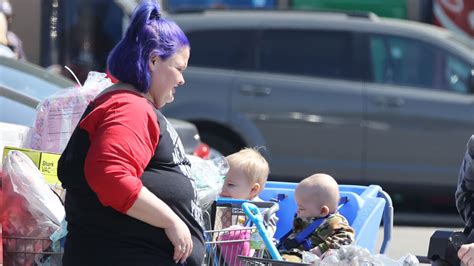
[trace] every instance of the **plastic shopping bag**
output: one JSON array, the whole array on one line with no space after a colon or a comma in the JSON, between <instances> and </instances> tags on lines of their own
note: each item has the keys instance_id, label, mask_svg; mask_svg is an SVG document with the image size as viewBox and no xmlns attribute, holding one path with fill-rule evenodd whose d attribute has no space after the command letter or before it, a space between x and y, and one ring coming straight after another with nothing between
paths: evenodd
<instances>
[{"instance_id":1,"label":"plastic shopping bag","mask_svg":"<svg viewBox=\"0 0 474 266\"><path fill-rule=\"evenodd\" d=\"M24 197L28 205L28 210L38 219L44 215L48 220L44 223L53 223L52 226L56 229L58 228L65 216L65 210L58 196L54 194L41 173L31 160L31 159L21 152L13 150L9 152L4 163L4 172L9 182L11 183L13 192Z\"/></svg>"},{"instance_id":2,"label":"plastic shopping bag","mask_svg":"<svg viewBox=\"0 0 474 266\"><path fill-rule=\"evenodd\" d=\"M64 219L65 211L59 199L52 191L46 183L44 178L28 156L19 151L10 151L5 160L3 165L2 188L2 205L0 210L3 234L3 247L6 252L4 259L5 265L55 265L51 259L43 260L43 254L49 247L49 241L45 242L39 239L46 239L59 228L59 223ZM17 252L22 252L23 256L16 256Z\"/></svg>"},{"instance_id":3,"label":"plastic shopping bag","mask_svg":"<svg viewBox=\"0 0 474 266\"><path fill-rule=\"evenodd\" d=\"M229 169L228 161L223 156L213 159L209 160L205 160L199 157L191 155L188 155L188 159L190 160L191 164L191 172L192 176L195 180L197 189L198 199L198 203L201 209L206 210L209 208L221 192L225 177Z\"/></svg>"},{"instance_id":4,"label":"plastic shopping bag","mask_svg":"<svg viewBox=\"0 0 474 266\"><path fill-rule=\"evenodd\" d=\"M54 153L62 153L69 140L70 137L90 101L94 99L102 90L112 85L112 83L105 73L94 72L90 71L84 85L79 88L75 87L61 90L47 98L38 105L36 121L32 131L31 140L31 148Z\"/></svg>"},{"instance_id":5,"label":"plastic shopping bag","mask_svg":"<svg viewBox=\"0 0 474 266\"><path fill-rule=\"evenodd\" d=\"M389 257L383 254L377 254L373 255L365 248L358 246L354 244L348 245L342 246L338 249L331 249L324 253L321 259L318 258L312 265L322 266L343 265L364 265L397 266L414 266L419 265L419 262L415 255L407 254L397 260L389 258Z\"/></svg>"}]
</instances>

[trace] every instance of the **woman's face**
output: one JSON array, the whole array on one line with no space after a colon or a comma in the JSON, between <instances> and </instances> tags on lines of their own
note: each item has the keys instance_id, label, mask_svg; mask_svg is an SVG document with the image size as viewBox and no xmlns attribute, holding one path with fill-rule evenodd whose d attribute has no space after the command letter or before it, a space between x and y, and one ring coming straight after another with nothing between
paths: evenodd
<instances>
[{"instance_id":1,"label":"woman's face","mask_svg":"<svg viewBox=\"0 0 474 266\"><path fill-rule=\"evenodd\" d=\"M149 66L151 73L151 85L147 97L155 106L157 108L162 108L165 104L170 103L174 100L174 95L177 87L185 83L182 72L186 69L190 54L190 48L187 46L181 48L172 56L163 61L158 55L150 59Z\"/></svg>"}]
</instances>

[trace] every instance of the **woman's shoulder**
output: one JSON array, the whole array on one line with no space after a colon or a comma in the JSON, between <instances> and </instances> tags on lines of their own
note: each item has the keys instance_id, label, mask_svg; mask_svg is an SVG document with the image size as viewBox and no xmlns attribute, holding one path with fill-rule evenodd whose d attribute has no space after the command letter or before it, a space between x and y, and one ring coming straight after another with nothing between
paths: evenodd
<instances>
[{"instance_id":1,"label":"woman's shoulder","mask_svg":"<svg viewBox=\"0 0 474 266\"><path fill-rule=\"evenodd\" d=\"M133 91L124 87L116 87L112 89L107 89L99 95L98 95L94 101L96 107L101 107L107 109L111 108L114 109L129 109L133 112L145 112L154 113L154 108L152 104L142 95L138 92Z\"/></svg>"},{"instance_id":2,"label":"woman's shoulder","mask_svg":"<svg viewBox=\"0 0 474 266\"><path fill-rule=\"evenodd\" d=\"M154 108L147 99L137 92L117 88L112 90L106 89L99 95L94 100L91 104L92 109L84 118L81 122L81 127L95 127L96 125L106 123L110 121L119 121L123 124L136 125L141 125L145 124L154 127L157 125L158 118Z\"/></svg>"}]
</instances>

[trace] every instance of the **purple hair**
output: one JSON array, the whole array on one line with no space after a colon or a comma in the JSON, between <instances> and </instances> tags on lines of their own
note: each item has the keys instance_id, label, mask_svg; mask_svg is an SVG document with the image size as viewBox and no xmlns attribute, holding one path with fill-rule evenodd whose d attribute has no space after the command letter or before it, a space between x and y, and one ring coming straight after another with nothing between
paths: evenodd
<instances>
[{"instance_id":1,"label":"purple hair","mask_svg":"<svg viewBox=\"0 0 474 266\"><path fill-rule=\"evenodd\" d=\"M112 76L122 82L132 84L140 92L145 93L149 92L151 76L148 63L150 58L157 55L163 60L165 60L176 53L182 46L189 46L189 41L179 26L174 22L161 17L159 4L153 1L147 1L141 3L135 10L132 16L131 22L123 38L113 49L109 55L107 61L107 68Z\"/></svg>"}]
</instances>

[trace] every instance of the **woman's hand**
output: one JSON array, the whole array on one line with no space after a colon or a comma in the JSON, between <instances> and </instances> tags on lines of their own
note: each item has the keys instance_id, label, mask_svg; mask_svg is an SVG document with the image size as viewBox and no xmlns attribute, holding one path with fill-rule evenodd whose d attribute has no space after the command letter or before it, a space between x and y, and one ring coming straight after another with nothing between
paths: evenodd
<instances>
[{"instance_id":1,"label":"woman's hand","mask_svg":"<svg viewBox=\"0 0 474 266\"><path fill-rule=\"evenodd\" d=\"M191 253L193 248L193 244L190 231L186 225L164 202L149 191L146 187L142 187L137 199L130 209L129 209L126 214L156 227L163 228L168 238L174 246L174 253L173 258L177 264L179 262L184 263Z\"/></svg>"},{"instance_id":2,"label":"woman's hand","mask_svg":"<svg viewBox=\"0 0 474 266\"><path fill-rule=\"evenodd\" d=\"M468 244L462 245L458 251L458 256L462 263L467 266L474 266L474 243L470 243L472 244Z\"/></svg>"},{"instance_id":3,"label":"woman's hand","mask_svg":"<svg viewBox=\"0 0 474 266\"><path fill-rule=\"evenodd\" d=\"M189 256L192 254L193 244L190 231L184 222L177 217L173 223L170 227L165 228L165 232L168 238L174 246L174 253L173 258L177 264L179 262L184 263Z\"/></svg>"}]
</instances>

